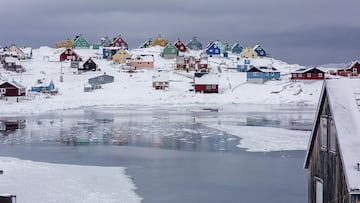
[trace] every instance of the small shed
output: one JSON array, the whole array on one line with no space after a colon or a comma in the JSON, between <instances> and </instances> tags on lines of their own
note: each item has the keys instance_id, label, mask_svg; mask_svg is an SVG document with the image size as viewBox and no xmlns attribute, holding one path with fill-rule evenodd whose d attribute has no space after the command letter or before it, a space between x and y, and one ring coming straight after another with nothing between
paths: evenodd
<instances>
[{"instance_id":1,"label":"small shed","mask_svg":"<svg viewBox=\"0 0 360 203\"><path fill-rule=\"evenodd\" d=\"M170 41L163 50L162 55L163 58L167 59L171 59L175 58L179 55L179 51Z\"/></svg>"},{"instance_id":2,"label":"small shed","mask_svg":"<svg viewBox=\"0 0 360 203\"><path fill-rule=\"evenodd\" d=\"M240 54L242 52L243 48L239 42L236 42L231 48L231 52L234 54Z\"/></svg>"},{"instance_id":3,"label":"small shed","mask_svg":"<svg viewBox=\"0 0 360 203\"><path fill-rule=\"evenodd\" d=\"M291 80L324 80L325 78L325 72L319 69L314 67L315 68L300 69L296 70L296 71L291 73Z\"/></svg>"},{"instance_id":4,"label":"small shed","mask_svg":"<svg viewBox=\"0 0 360 203\"><path fill-rule=\"evenodd\" d=\"M214 74L206 73L195 73L194 78L194 88L195 92L208 93L218 93L219 91L219 76Z\"/></svg>"},{"instance_id":5,"label":"small shed","mask_svg":"<svg viewBox=\"0 0 360 203\"><path fill-rule=\"evenodd\" d=\"M79 73L90 71L96 71L98 66L91 57L87 60L86 60L82 66L83 67L79 67L78 69Z\"/></svg>"},{"instance_id":6,"label":"small shed","mask_svg":"<svg viewBox=\"0 0 360 203\"><path fill-rule=\"evenodd\" d=\"M181 52L186 52L187 50L187 49L186 45L182 42L181 42L179 38L175 43L174 46Z\"/></svg>"},{"instance_id":7,"label":"small shed","mask_svg":"<svg viewBox=\"0 0 360 203\"><path fill-rule=\"evenodd\" d=\"M12 98L16 99L17 102L22 98L26 96L26 87L14 81L7 81L0 84L0 96L3 97L8 98Z\"/></svg>"},{"instance_id":8,"label":"small shed","mask_svg":"<svg viewBox=\"0 0 360 203\"><path fill-rule=\"evenodd\" d=\"M102 86L100 85L110 83L114 82L114 77L106 74L105 72L103 75L95 77L88 79L88 83L92 86Z\"/></svg>"},{"instance_id":9,"label":"small shed","mask_svg":"<svg viewBox=\"0 0 360 203\"><path fill-rule=\"evenodd\" d=\"M76 35L74 42L74 48L90 48L90 43L81 35L77 36Z\"/></svg>"},{"instance_id":10,"label":"small shed","mask_svg":"<svg viewBox=\"0 0 360 203\"><path fill-rule=\"evenodd\" d=\"M5 57L4 62L4 69L10 71L20 72L24 72L26 71L24 67L23 67L21 63L18 59L18 58L7 56L9 57Z\"/></svg>"},{"instance_id":11,"label":"small shed","mask_svg":"<svg viewBox=\"0 0 360 203\"><path fill-rule=\"evenodd\" d=\"M122 35L118 35L118 36L113 38L113 40L110 44L111 47L119 47L124 49L128 49L128 43L120 36Z\"/></svg>"},{"instance_id":12,"label":"small shed","mask_svg":"<svg viewBox=\"0 0 360 203\"><path fill-rule=\"evenodd\" d=\"M122 48L120 49L112 56L112 60L114 64L125 63L129 60L131 56L129 52L126 50Z\"/></svg>"},{"instance_id":13,"label":"small shed","mask_svg":"<svg viewBox=\"0 0 360 203\"><path fill-rule=\"evenodd\" d=\"M190 49L193 50L202 50L203 48L203 47L202 43L197 40L196 36L194 36L189 42L186 46Z\"/></svg>"},{"instance_id":14,"label":"small shed","mask_svg":"<svg viewBox=\"0 0 360 203\"><path fill-rule=\"evenodd\" d=\"M71 61L82 61L81 57L75 52L71 49L69 48L67 49L63 52L60 54L60 61L70 60Z\"/></svg>"},{"instance_id":15,"label":"small shed","mask_svg":"<svg viewBox=\"0 0 360 203\"><path fill-rule=\"evenodd\" d=\"M267 55L266 51L258 44L253 48L254 50L257 54L257 56L262 57L266 57Z\"/></svg>"},{"instance_id":16,"label":"small shed","mask_svg":"<svg viewBox=\"0 0 360 203\"><path fill-rule=\"evenodd\" d=\"M163 73L159 73L158 75L153 76L152 83L153 88L157 90L164 90L168 88L169 88L169 76L167 74Z\"/></svg>"},{"instance_id":17,"label":"small shed","mask_svg":"<svg viewBox=\"0 0 360 203\"><path fill-rule=\"evenodd\" d=\"M269 80L277 79L278 81L280 78L280 71L273 67L262 67L256 68L258 67L253 67L247 71L247 82L251 83L255 83L262 84Z\"/></svg>"},{"instance_id":18,"label":"small shed","mask_svg":"<svg viewBox=\"0 0 360 203\"><path fill-rule=\"evenodd\" d=\"M130 66L135 68L153 68L154 66L154 56L152 55L132 55L130 61L128 64Z\"/></svg>"}]
</instances>

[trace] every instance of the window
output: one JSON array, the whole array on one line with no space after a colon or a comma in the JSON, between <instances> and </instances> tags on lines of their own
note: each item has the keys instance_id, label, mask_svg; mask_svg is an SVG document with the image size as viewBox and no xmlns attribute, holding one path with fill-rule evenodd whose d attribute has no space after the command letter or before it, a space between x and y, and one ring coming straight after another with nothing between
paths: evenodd
<instances>
[{"instance_id":1,"label":"window","mask_svg":"<svg viewBox=\"0 0 360 203\"><path fill-rule=\"evenodd\" d=\"M244 63L245 64L250 64L250 60L246 60L245 58Z\"/></svg>"},{"instance_id":2,"label":"window","mask_svg":"<svg viewBox=\"0 0 360 203\"><path fill-rule=\"evenodd\" d=\"M6 93L6 89L4 88L0 88L0 94L5 94Z\"/></svg>"},{"instance_id":3,"label":"window","mask_svg":"<svg viewBox=\"0 0 360 203\"><path fill-rule=\"evenodd\" d=\"M323 74L322 73L318 73L318 77L321 78L323 77Z\"/></svg>"},{"instance_id":4,"label":"window","mask_svg":"<svg viewBox=\"0 0 360 203\"><path fill-rule=\"evenodd\" d=\"M353 72L356 73L357 73L357 69L355 68L353 68Z\"/></svg>"},{"instance_id":5,"label":"window","mask_svg":"<svg viewBox=\"0 0 360 203\"><path fill-rule=\"evenodd\" d=\"M311 73L307 73L307 77L310 78L311 78Z\"/></svg>"},{"instance_id":6,"label":"window","mask_svg":"<svg viewBox=\"0 0 360 203\"><path fill-rule=\"evenodd\" d=\"M212 86L211 88L211 85L206 85L206 90L211 90Z\"/></svg>"},{"instance_id":7,"label":"window","mask_svg":"<svg viewBox=\"0 0 360 203\"><path fill-rule=\"evenodd\" d=\"M272 71L271 76L274 76L276 74L273 72Z\"/></svg>"},{"instance_id":8,"label":"window","mask_svg":"<svg viewBox=\"0 0 360 203\"><path fill-rule=\"evenodd\" d=\"M217 49L216 48L215 53L219 53L219 50Z\"/></svg>"},{"instance_id":9,"label":"window","mask_svg":"<svg viewBox=\"0 0 360 203\"><path fill-rule=\"evenodd\" d=\"M299 73L298 76L300 78L302 78L302 73Z\"/></svg>"},{"instance_id":10,"label":"window","mask_svg":"<svg viewBox=\"0 0 360 203\"><path fill-rule=\"evenodd\" d=\"M316 179L316 201L314 202L319 203L323 203L323 183L321 179L317 178Z\"/></svg>"},{"instance_id":11,"label":"window","mask_svg":"<svg viewBox=\"0 0 360 203\"><path fill-rule=\"evenodd\" d=\"M212 85L212 89L216 89L216 85Z\"/></svg>"},{"instance_id":12,"label":"window","mask_svg":"<svg viewBox=\"0 0 360 203\"><path fill-rule=\"evenodd\" d=\"M258 72L253 72L253 76L258 76Z\"/></svg>"},{"instance_id":13,"label":"window","mask_svg":"<svg viewBox=\"0 0 360 203\"><path fill-rule=\"evenodd\" d=\"M321 146L323 149L327 149L328 141L328 136L327 138L328 132L328 116L326 115L322 115L320 119L320 125L321 141Z\"/></svg>"},{"instance_id":14,"label":"window","mask_svg":"<svg viewBox=\"0 0 360 203\"><path fill-rule=\"evenodd\" d=\"M332 117L330 120L330 151L335 152L336 152L336 132L335 123Z\"/></svg>"}]
</instances>

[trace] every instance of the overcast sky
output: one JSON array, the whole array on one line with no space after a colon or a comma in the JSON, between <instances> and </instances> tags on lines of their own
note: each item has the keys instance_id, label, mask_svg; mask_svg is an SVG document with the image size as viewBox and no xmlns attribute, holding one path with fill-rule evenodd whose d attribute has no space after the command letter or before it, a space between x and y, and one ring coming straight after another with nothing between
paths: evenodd
<instances>
[{"instance_id":1,"label":"overcast sky","mask_svg":"<svg viewBox=\"0 0 360 203\"><path fill-rule=\"evenodd\" d=\"M205 46L209 41L218 40L232 44L238 40L243 46L253 46L258 43L273 57L291 63L296 63L304 65L319 65L329 63L346 63L356 59L360 59L360 0L220 0L97 0L64 0L60 1L46 0L2 0L0 8L0 46L14 44L36 48L44 45L54 47L55 42L64 40L68 38L73 39L75 35L81 34L92 43L97 43L102 36L113 37L120 34L129 44L130 48L135 48L148 38L155 38L160 34L165 38L171 41L179 39L186 43L195 35Z\"/></svg>"}]
</instances>

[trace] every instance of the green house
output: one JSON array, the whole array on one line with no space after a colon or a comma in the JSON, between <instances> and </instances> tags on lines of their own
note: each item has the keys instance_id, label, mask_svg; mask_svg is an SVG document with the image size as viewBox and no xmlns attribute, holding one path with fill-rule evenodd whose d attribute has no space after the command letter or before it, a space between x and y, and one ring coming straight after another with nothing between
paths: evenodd
<instances>
[{"instance_id":1,"label":"green house","mask_svg":"<svg viewBox=\"0 0 360 203\"><path fill-rule=\"evenodd\" d=\"M242 52L243 48L240 44L241 43L237 42L231 47L231 52L235 54L240 54Z\"/></svg>"},{"instance_id":2,"label":"green house","mask_svg":"<svg viewBox=\"0 0 360 203\"><path fill-rule=\"evenodd\" d=\"M179 53L179 50L170 42L169 42L164 49L162 53L162 57L166 59L172 59L177 57Z\"/></svg>"},{"instance_id":3,"label":"green house","mask_svg":"<svg viewBox=\"0 0 360 203\"><path fill-rule=\"evenodd\" d=\"M85 38L80 35L81 36L77 36L74 41L74 47L77 48L90 48L90 44Z\"/></svg>"},{"instance_id":4,"label":"green house","mask_svg":"<svg viewBox=\"0 0 360 203\"><path fill-rule=\"evenodd\" d=\"M222 53L226 52L226 48L225 43L224 45L221 41L217 40L214 42L216 46L220 49L220 53Z\"/></svg>"}]
</instances>

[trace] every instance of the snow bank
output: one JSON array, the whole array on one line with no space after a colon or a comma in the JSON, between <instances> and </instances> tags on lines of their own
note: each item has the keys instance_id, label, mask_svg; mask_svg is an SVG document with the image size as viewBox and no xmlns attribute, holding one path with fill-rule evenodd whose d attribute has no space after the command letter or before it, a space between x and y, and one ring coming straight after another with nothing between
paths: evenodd
<instances>
[{"instance_id":1,"label":"snow bank","mask_svg":"<svg viewBox=\"0 0 360 203\"><path fill-rule=\"evenodd\" d=\"M123 202L132 203L141 202L141 198L133 191L136 189L130 178L126 176L124 168L118 167L106 167L86 166L68 165L54 164L26 161L14 158L0 157L0 169L4 171L4 175L0 175L0 192L5 193L12 194L17 196L17 202L26 203L36 203L40 202L57 203L70 202L85 203L98 203Z\"/></svg>"}]
</instances>

